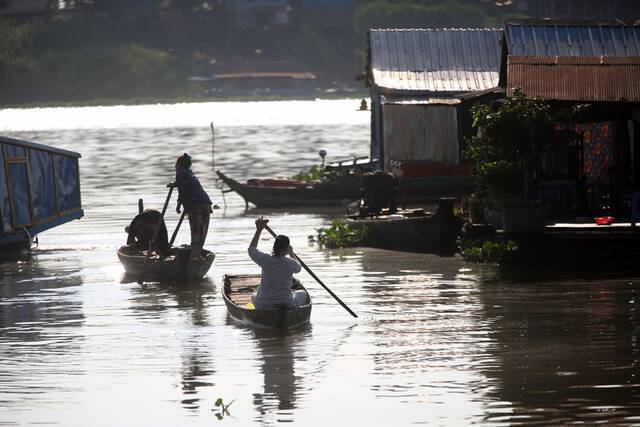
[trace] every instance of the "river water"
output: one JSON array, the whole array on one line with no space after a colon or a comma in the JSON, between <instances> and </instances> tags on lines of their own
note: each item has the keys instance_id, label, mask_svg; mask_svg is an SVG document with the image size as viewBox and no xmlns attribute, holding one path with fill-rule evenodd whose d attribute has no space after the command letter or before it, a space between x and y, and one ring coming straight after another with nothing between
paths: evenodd
<instances>
[{"instance_id":1,"label":"river water","mask_svg":"<svg viewBox=\"0 0 640 427\"><path fill-rule=\"evenodd\" d=\"M82 153L80 165L84 218L41 234L38 248L31 256L0 262L0 425L128 426L271 425L294 422L298 425L487 425L591 423L640 424L640 277L561 275L501 274L493 267L469 265L458 259L371 249L323 250L307 237L343 211L339 209L314 211L244 209L244 201L230 192L223 200L213 177L211 121L215 125L214 166L237 178L291 175L318 161L317 150L326 148L329 160L368 155L369 114L357 111L358 100L332 100L6 110L0 110L0 132L4 135L48 144ZM176 157L186 151L194 157L193 169L220 209L214 211L207 247L218 255L204 282L187 286L131 283L124 276L115 251L125 240L124 227L137 211L137 199L143 196L146 208L161 208ZM256 331L229 320L220 292L223 273L259 272L245 253L258 215L269 216L274 231L288 234L297 253L359 317L354 319L304 272L299 275L314 300L310 326L284 335ZM170 233L178 219L171 204L167 220ZM229 406L227 415L213 404L220 398ZM179 232L178 242L188 242L187 226ZM260 245L268 250L271 241L265 236Z\"/></svg>"}]
</instances>

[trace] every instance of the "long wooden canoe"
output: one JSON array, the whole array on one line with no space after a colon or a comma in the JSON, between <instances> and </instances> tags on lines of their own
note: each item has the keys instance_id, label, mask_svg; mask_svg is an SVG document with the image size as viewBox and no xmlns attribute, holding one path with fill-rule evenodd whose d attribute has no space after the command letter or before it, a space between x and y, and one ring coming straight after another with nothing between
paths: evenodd
<instances>
[{"instance_id":1,"label":"long wooden canoe","mask_svg":"<svg viewBox=\"0 0 640 427\"><path fill-rule=\"evenodd\" d=\"M193 260L189 266L189 261L191 250L190 246L186 245L172 249L172 255L162 259L155 253L149 258L146 269L146 277L160 281L189 281L201 279L205 276L215 258L215 253L203 249L203 258ZM120 261L124 267L127 274L137 277L141 274L146 256L146 250L141 250L135 247L126 245L119 248L117 252Z\"/></svg>"},{"instance_id":2,"label":"long wooden canoe","mask_svg":"<svg viewBox=\"0 0 640 427\"><path fill-rule=\"evenodd\" d=\"M356 175L341 180L310 183L294 182L290 180L267 180L271 185L260 185L258 180L251 180L245 184L239 182L227 176L220 171L216 171L217 175L229 189L224 191L234 191L240 195L248 206L249 201L257 207L271 207L320 206L333 205L338 206L342 204L352 202L360 197L360 179Z\"/></svg>"},{"instance_id":3,"label":"long wooden canoe","mask_svg":"<svg viewBox=\"0 0 640 427\"><path fill-rule=\"evenodd\" d=\"M269 309L256 309L251 302L251 296L258 288L261 276L256 274L248 274L244 275L225 275L223 279L224 284L222 294L229 313L232 317L244 323L261 328L282 329L288 329L308 323L310 317L312 305L308 292L306 302L298 309L292 309L284 307ZM292 290L305 289L301 282L294 278Z\"/></svg>"},{"instance_id":4,"label":"long wooden canoe","mask_svg":"<svg viewBox=\"0 0 640 427\"><path fill-rule=\"evenodd\" d=\"M220 179L228 188L222 192L234 191L244 199L247 207L249 202L258 207L294 207L317 206L344 206L361 198L361 182L359 177L355 175L350 175L330 180L311 183L304 183L281 179L259 180L248 180L246 184L239 182L216 170ZM398 204L424 202L437 202L441 197L448 196L458 197L473 192L474 188L473 178L469 176L435 176L431 177L413 178L406 180L400 179L397 197Z\"/></svg>"}]
</instances>

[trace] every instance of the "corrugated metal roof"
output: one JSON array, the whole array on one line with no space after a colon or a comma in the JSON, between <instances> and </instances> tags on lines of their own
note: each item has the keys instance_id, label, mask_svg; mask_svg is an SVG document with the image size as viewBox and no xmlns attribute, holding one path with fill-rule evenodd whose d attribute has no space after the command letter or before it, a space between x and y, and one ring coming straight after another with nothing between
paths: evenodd
<instances>
[{"instance_id":1,"label":"corrugated metal roof","mask_svg":"<svg viewBox=\"0 0 640 427\"><path fill-rule=\"evenodd\" d=\"M528 97L539 97L549 100L578 101L631 102L640 102L640 57L585 56L581 57L559 56L508 56L508 93L511 94L516 87L521 88Z\"/></svg>"},{"instance_id":2,"label":"corrugated metal roof","mask_svg":"<svg viewBox=\"0 0 640 427\"><path fill-rule=\"evenodd\" d=\"M501 48L500 42L501 30L493 29L386 29L384 30L371 30L369 35L370 47L370 64L372 83L378 87L405 92L457 93L490 89L498 86Z\"/></svg>"},{"instance_id":3,"label":"corrugated metal roof","mask_svg":"<svg viewBox=\"0 0 640 427\"><path fill-rule=\"evenodd\" d=\"M640 23L636 22L612 21L577 21L555 20L522 20L505 22L506 41L509 55L530 56L640 56Z\"/></svg>"}]
</instances>

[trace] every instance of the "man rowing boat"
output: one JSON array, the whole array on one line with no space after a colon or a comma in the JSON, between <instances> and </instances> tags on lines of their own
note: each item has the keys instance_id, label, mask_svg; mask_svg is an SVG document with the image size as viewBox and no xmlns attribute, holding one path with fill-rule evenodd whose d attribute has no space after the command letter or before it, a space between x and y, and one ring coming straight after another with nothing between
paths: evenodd
<instances>
[{"instance_id":1,"label":"man rowing boat","mask_svg":"<svg viewBox=\"0 0 640 427\"><path fill-rule=\"evenodd\" d=\"M307 293L303 290L292 291L293 281L293 274L301 271L301 264L293 258L293 252L288 236L278 235L275 240L273 247L273 253L269 255L257 249L258 242L262 231L269 221L261 217L255 221L256 230L248 249L248 253L251 259L263 269L259 288L251 297L253 305L258 309L272 308L283 304L290 308L299 308L307 298Z\"/></svg>"}]
</instances>

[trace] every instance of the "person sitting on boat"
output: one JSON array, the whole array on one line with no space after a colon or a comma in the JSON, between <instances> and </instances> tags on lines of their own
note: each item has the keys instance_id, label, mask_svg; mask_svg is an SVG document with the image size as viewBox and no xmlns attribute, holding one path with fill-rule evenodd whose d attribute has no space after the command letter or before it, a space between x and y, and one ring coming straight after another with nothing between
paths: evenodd
<instances>
[{"instance_id":1,"label":"person sitting on boat","mask_svg":"<svg viewBox=\"0 0 640 427\"><path fill-rule=\"evenodd\" d=\"M183 155L178 157L175 166L176 174L175 183L170 184L178 188L178 200L176 208L176 213L181 213L181 205L188 215L191 234L191 258L202 258L202 250L208 231L212 203L208 195L204 190L198 179L190 169L192 162L191 158L186 152Z\"/></svg>"},{"instance_id":2,"label":"person sitting on boat","mask_svg":"<svg viewBox=\"0 0 640 427\"><path fill-rule=\"evenodd\" d=\"M156 227L160 226L153 247L154 250L164 257L170 255L170 249L168 241L166 225L164 221L161 217L161 213L156 210L148 209L134 217L129 226L125 227L125 231L128 233L127 244L141 250L147 250L156 230Z\"/></svg>"},{"instance_id":3,"label":"person sitting on boat","mask_svg":"<svg viewBox=\"0 0 640 427\"><path fill-rule=\"evenodd\" d=\"M255 307L261 309L276 307L283 304L290 308L299 308L308 297L304 290L292 291L293 281L293 274L301 271L301 264L295 260L289 238L283 235L277 235L273 247L273 253L270 255L260 251L257 247L260 235L269 220L261 217L255 221L256 230L248 249L248 253L251 259L262 268L261 282L257 292L252 295L252 302Z\"/></svg>"},{"instance_id":4,"label":"person sitting on boat","mask_svg":"<svg viewBox=\"0 0 640 427\"><path fill-rule=\"evenodd\" d=\"M379 215L383 209L388 209L389 214L397 211L396 197L398 190L398 182L396 176L389 172L376 171L363 174L361 178L362 184L361 193L362 191L362 199L359 213L362 218L367 217L371 217Z\"/></svg>"}]
</instances>

